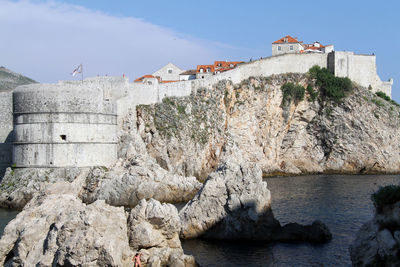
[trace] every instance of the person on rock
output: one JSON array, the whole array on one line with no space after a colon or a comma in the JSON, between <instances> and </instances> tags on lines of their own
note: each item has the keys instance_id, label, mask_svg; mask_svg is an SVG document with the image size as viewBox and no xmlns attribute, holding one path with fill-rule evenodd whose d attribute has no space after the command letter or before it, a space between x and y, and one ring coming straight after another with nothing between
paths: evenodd
<instances>
[{"instance_id":1,"label":"person on rock","mask_svg":"<svg viewBox=\"0 0 400 267\"><path fill-rule=\"evenodd\" d=\"M133 259L134 263L134 267L141 267L141 257L142 253L136 253L136 254Z\"/></svg>"}]
</instances>

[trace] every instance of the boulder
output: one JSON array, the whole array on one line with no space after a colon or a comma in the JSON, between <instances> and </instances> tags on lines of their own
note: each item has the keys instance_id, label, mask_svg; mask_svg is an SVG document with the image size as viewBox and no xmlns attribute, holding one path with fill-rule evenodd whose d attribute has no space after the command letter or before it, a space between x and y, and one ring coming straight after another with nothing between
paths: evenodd
<instances>
[{"instance_id":1,"label":"boulder","mask_svg":"<svg viewBox=\"0 0 400 267\"><path fill-rule=\"evenodd\" d=\"M53 168L49 169L45 168L28 168L16 169L8 168L0 184L0 207L4 208L17 209L21 210L31 199L35 193L45 189L49 185L57 182L64 181L72 182L80 173L82 169L76 168Z\"/></svg>"},{"instance_id":2,"label":"boulder","mask_svg":"<svg viewBox=\"0 0 400 267\"><path fill-rule=\"evenodd\" d=\"M0 262L7 266L76 266L80 265L93 266L130 266L133 253L129 247L126 220L123 208L112 207L104 203L104 201L99 201L87 206L75 196L68 194L53 194L45 197L39 196L34 198L16 218L7 225L0 241Z\"/></svg>"},{"instance_id":3,"label":"boulder","mask_svg":"<svg viewBox=\"0 0 400 267\"><path fill-rule=\"evenodd\" d=\"M143 254L141 258L143 266L181 266L185 267L197 266L193 257L184 255L179 238L180 224L177 210L174 206L161 203L153 199L148 202L144 200L128 214L123 207L114 207L106 204L104 200L98 200L87 206L78 196L88 174L83 172L73 183L63 182L58 182L35 194L32 199L17 216L6 227L0 241L0 264L7 266L133 266L132 258L139 250Z\"/></svg>"},{"instance_id":4,"label":"boulder","mask_svg":"<svg viewBox=\"0 0 400 267\"><path fill-rule=\"evenodd\" d=\"M383 206L379 211L377 210L372 220L364 224L360 229L355 239L349 248L351 259L353 266L400 266L400 226L399 213L400 201L392 204Z\"/></svg>"},{"instance_id":5,"label":"boulder","mask_svg":"<svg viewBox=\"0 0 400 267\"><path fill-rule=\"evenodd\" d=\"M81 195L82 199L87 203L91 203L98 199L104 199L109 205L118 206L133 207L137 205L140 200L153 198L162 202L176 203L189 201L197 192L201 188L201 183L194 177L185 177L170 173L159 166L152 158L138 154L133 156L129 159L120 161L110 170L105 170L101 168L94 168L87 178L87 182Z\"/></svg>"},{"instance_id":6,"label":"boulder","mask_svg":"<svg viewBox=\"0 0 400 267\"><path fill-rule=\"evenodd\" d=\"M172 204L163 204L153 199L147 201L142 199L136 207L130 211L128 220L129 238L130 246L142 253L142 260L151 266L196 266L194 258L195 257L184 255L179 237L179 233L181 226L177 209Z\"/></svg>"},{"instance_id":7,"label":"boulder","mask_svg":"<svg viewBox=\"0 0 400 267\"><path fill-rule=\"evenodd\" d=\"M199 237L217 239L241 239L275 241L296 241L326 242L331 239L331 235L327 227L322 222L317 222L310 226L303 226L296 224L292 224L282 227L274 217L271 208L271 195L266 182L262 180L261 169L256 165L250 164L234 153L211 174L199 192L180 212L182 227L180 236L185 239L195 238Z\"/></svg>"}]
</instances>

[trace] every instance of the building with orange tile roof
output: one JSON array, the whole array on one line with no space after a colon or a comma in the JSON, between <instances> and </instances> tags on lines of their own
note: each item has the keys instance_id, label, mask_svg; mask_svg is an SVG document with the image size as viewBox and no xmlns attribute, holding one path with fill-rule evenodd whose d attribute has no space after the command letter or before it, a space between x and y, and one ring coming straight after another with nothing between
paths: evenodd
<instances>
[{"instance_id":1,"label":"building with orange tile roof","mask_svg":"<svg viewBox=\"0 0 400 267\"><path fill-rule=\"evenodd\" d=\"M213 65L197 65L196 74L196 78L199 79L203 79L211 75L213 75L226 71L236 68L237 65L243 63L242 61L215 61Z\"/></svg>"},{"instance_id":2,"label":"building with orange tile roof","mask_svg":"<svg viewBox=\"0 0 400 267\"><path fill-rule=\"evenodd\" d=\"M328 53L333 51L334 49L333 45L328 45L324 46L318 42L317 41L311 44L305 44L301 41L298 41L297 37L294 38L288 35L272 43L272 56L276 55L292 53Z\"/></svg>"}]
</instances>

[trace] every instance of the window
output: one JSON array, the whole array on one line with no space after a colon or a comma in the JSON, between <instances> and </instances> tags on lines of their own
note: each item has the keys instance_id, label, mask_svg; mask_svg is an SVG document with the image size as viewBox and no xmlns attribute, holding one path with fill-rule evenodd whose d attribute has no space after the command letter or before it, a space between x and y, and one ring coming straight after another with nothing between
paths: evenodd
<instances>
[{"instance_id":1,"label":"window","mask_svg":"<svg viewBox=\"0 0 400 267\"><path fill-rule=\"evenodd\" d=\"M235 66L232 64L228 65L232 68Z\"/></svg>"},{"instance_id":2,"label":"window","mask_svg":"<svg viewBox=\"0 0 400 267\"><path fill-rule=\"evenodd\" d=\"M66 135L60 135L61 140L66 141Z\"/></svg>"},{"instance_id":3,"label":"window","mask_svg":"<svg viewBox=\"0 0 400 267\"><path fill-rule=\"evenodd\" d=\"M209 73L211 71L210 67L209 69L208 67L206 72Z\"/></svg>"},{"instance_id":4,"label":"window","mask_svg":"<svg viewBox=\"0 0 400 267\"><path fill-rule=\"evenodd\" d=\"M218 67L221 67L223 65L220 63L218 63Z\"/></svg>"},{"instance_id":5,"label":"window","mask_svg":"<svg viewBox=\"0 0 400 267\"><path fill-rule=\"evenodd\" d=\"M168 74L172 74L173 70L172 69L168 69Z\"/></svg>"},{"instance_id":6,"label":"window","mask_svg":"<svg viewBox=\"0 0 400 267\"><path fill-rule=\"evenodd\" d=\"M278 51L281 51L281 46L278 46Z\"/></svg>"},{"instance_id":7,"label":"window","mask_svg":"<svg viewBox=\"0 0 400 267\"><path fill-rule=\"evenodd\" d=\"M290 49L291 50L293 50L293 46L291 44Z\"/></svg>"},{"instance_id":8,"label":"window","mask_svg":"<svg viewBox=\"0 0 400 267\"><path fill-rule=\"evenodd\" d=\"M203 73L204 71L204 69L202 68L200 68L200 73Z\"/></svg>"}]
</instances>

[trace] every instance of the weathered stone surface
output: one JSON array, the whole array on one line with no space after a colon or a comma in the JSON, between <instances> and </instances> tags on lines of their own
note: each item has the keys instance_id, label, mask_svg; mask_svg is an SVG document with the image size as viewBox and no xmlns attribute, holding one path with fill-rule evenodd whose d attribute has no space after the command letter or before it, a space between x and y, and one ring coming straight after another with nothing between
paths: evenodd
<instances>
[{"instance_id":1,"label":"weathered stone surface","mask_svg":"<svg viewBox=\"0 0 400 267\"><path fill-rule=\"evenodd\" d=\"M133 207L142 199L148 199L153 198L163 202L167 202L171 203L188 201L193 197L201 186L195 177L184 177L170 173L162 168L152 159L146 157L144 160L141 155L137 155L129 160L122 162L109 171L105 171L101 169L95 169L89 174L85 188L81 196L85 202L90 203L98 199L104 199L109 205L120 206Z\"/></svg>"},{"instance_id":2,"label":"weathered stone surface","mask_svg":"<svg viewBox=\"0 0 400 267\"><path fill-rule=\"evenodd\" d=\"M78 176L82 169L74 168L65 168L61 169L55 168L50 169L42 168L37 168L15 169L8 168L5 175L2 180L0 186L0 207L16 209L21 209L30 201L34 194L46 188L49 185L56 182L65 181L71 182Z\"/></svg>"},{"instance_id":3,"label":"weathered stone surface","mask_svg":"<svg viewBox=\"0 0 400 267\"><path fill-rule=\"evenodd\" d=\"M88 205L84 204L78 196L87 176L87 172L82 172L72 183L60 182L51 185L36 194L17 217L8 224L0 241L0 264L7 266L132 266L133 255L140 250L143 254L142 259L143 266L197 266L192 256L184 255L179 238L180 224L177 210L173 205L161 203L152 199L147 203L144 199L128 215L122 207L113 207L100 200Z\"/></svg>"},{"instance_id":4,"label":"weathered stone surface","mask_svg":"<svg viewBox=\"0 0 400 267\"><path fill-rule=\"evenodd\" d=\"M104 201L99 201L87 206L76 196L81 185L74 186L68 183L59 183L36 195L26 206L22 212L18 214L16 218L7 225L0 241L0 262L7 266L130 266L133 252L129 246L127 231L126 217L123 208L112 207L104 203Z\"/></svg>"},{"instance_id":5,"label":"weathered stone surface","mask_svg":"<svg viewBox=\"0 0 400 267\"><path fill-rule=\"evenodd\" d=\"M244 157L251 162L258 163L264 173L277 173L294 174L328 172L345 173L368 173L378 172L387 173L400 171L400 134L398 130L400 123L398 119L399 107L376 96L366 88L356 87L353 93L338 104L319 98L313 102L307 92L305 99L296 105L294 103L281 107L282 95L281 86L286 82L293 82L306 86L313 83L306 75L296 74L285 74L268 77L251 78L238 85L222 82L214 86L213 90L200 90L191 96L180 98L170 98L162 103L148 106L138 106L138 114L137 127L150 155L157 159L162 167L180 175L193 175L203 178L217 166L224 153L223 147L230 140L237 144Z\"/></svg>"},{"instance_id":6,"label":"weathered stone surface","mask_svg":"<svg viewBox=\"0 0 400 267\"><path fill-rule=\"evenodd\" d=\"M350 247L350 254L353 266L400 266L400 227L398 211L399 210L400 202L397 202L396 204L384 206L381 212L377 212L372 220L363 225L357 234L356 238Z\"/></svg>"},{"instance_id":7,"label":"weathered stone surface","mask_svg":"<svg viewBox=\"0 0 400 267\"><path fill-rule=\"evenodd\" d=\"M195 266L195 259L191 256L184 255L179 238L180 224L177 208L170 204L163 204L153 199L147 201L142 199L136 207L132 209L128 219L129 237L130 246L135 249L143 253L142 259L151 266Z\"/></svg>"},{"instance_id":8,"label":"weathered stone surface","mask_svg":"<svg viewBox=\"0 0 400 267\"><path fill-rule=\"evenodd\" d=\"M208 178L199 192L180 212L180 216L182 224L181 237L187 239L199 237L218 239L243 239L275 241L273 240L294 241L328 242L331 238L331 234L324 224L317 222L310 226L303 226L296 224L292 224L281 227L280 223L274 218L270 205L271 197L266 182L262 181L261 169L256 165L249 165L238 153L234 153L228 158L232 160L223 162Z\"/></svg>"}]
</instances>

